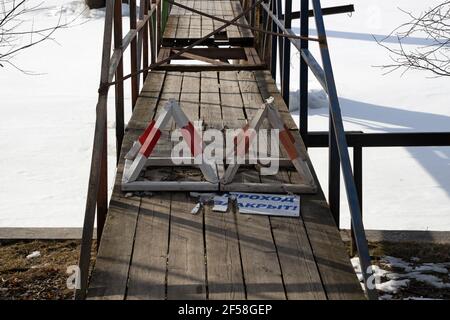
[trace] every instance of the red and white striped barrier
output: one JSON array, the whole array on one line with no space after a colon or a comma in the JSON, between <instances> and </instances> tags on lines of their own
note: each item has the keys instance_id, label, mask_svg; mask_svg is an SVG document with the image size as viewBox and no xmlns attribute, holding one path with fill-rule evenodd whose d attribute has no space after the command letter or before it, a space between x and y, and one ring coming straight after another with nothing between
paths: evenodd
<instances>
[{"instance_id":1,"label":"red and white striped barrier","mask_svg":"<svg viewBox=\"0 0 450 320\"><path fill-rule=\"evenodd\" d=\"M172 117L175 122L181 129L182 135L190 148L192 156L199 161L196 161L206 180L213 183L218 182L217 174L211 164L201 159L204 147L201 136L194 127L175 100L171 99L167 103L162 112L156 120L152 120L144 132L134 144L125 157L126 160L134 162L129 166L125 166L123 177L125 183L136 181L146 164L158 141L161 136L161 131Z\"/></svg>"},{"instance_id":2,"label":"red and white striped barrier","mask_svg":"<svg viewBox=\"0 0 450 320\"><path fill-rule=\"evenodd\" d=\"M305 183L310 185L314 185L314 180L306 163L306 154L303 150L299 142L297 141L283 122L279 113L273 105L274 99L271 97L265 101L264 108L260 109L250 123L243 127L243 132L235 138L235 146L237 144L238 156L245 156L248 152L249 146L256 135L255 131L259 129L263 121L267 118L272 127L279 130L279 139L286 151L289 158L300 175L306 180ZM228 165L221 183L227 184L231 183L240 165L236 163ZM249 135L245 133L251 129L253 129Z\"/></svg>"}]
</instances>

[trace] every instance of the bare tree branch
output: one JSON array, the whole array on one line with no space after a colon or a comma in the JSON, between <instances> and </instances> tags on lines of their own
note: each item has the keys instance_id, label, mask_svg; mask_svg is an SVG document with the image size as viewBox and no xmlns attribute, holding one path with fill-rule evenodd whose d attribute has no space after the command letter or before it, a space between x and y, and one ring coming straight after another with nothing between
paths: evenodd
<instances>
[{"instance_id":1,"label":"bare tree branch","mask_svg":"<svg viewBox=\"0 0 450 320\"><path fill-rule=\"evenodd\" d=\"M34 23L35 14L40 11L48 9L41 6L43 2L32 5L28 5L30 1L26 0L17 1L13 0L0 0L0 67L4 67L8 65L18 70L27 74L34 74L24 70L14 64L13 59L20 52L48 40L53 40L52 35L59 29L66 28L72 25L80 16L84 11L69 21L63 22L63 10L60 10L59 16L54 26L39 28L35 28Z\"/></svg>"},{"instance_id":2,"label":"bare tree branch","mask_svg":"<svg viewBox=\"0 0 450 320\"><path fill-rule=\"evenodd\" d=\"M389 73L402 69L404 73L411 69L427 71L437 76L450 76L450 0L447 0L417 15L407 11L399 9L408 16L410 20L396 28L387 36L380 40L375 39L379 45L385 48L389 52L392 63L380 66ZM406 45L408 40L414 37L418 37L426 40L426 44L411 47ZM388 45L386 40L393 37L397 38L397 42L395 46Z\"/></svg>"}]
</instances>

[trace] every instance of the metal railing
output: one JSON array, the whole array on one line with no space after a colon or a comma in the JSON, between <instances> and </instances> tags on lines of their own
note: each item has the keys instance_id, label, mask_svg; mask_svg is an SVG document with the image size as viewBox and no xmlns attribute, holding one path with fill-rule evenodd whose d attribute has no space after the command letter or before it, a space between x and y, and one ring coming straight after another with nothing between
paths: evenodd
<instances>
[{"instance_id":1,"label":"metal railing","mask_svg":"<svg viewBox=\"0 0 450 320\"><path fill-rule=\"evenodd\" d=\"M105 85L116 79L114 86L115 92L116 141L117 161L119 157L124 134L124 102L123 61L125 49L130 48L131 74L141 69L141 62L144 69L148 67L150 58L151 63L155 62L158 52L161 35L162 21L161 15L162 9L161 0L140 0L138 18L136 14L136 0L129 0L130 22L130 30L123 38L122 31L122 1L116 0L106 0L106 8L101 66L101 75L98 99L96 107L96 116L94 137L88 187L79 264L81 281L81 287L75 291L75 299L81 299L85 298L88 281L92 242L95 220L97 216L97 241L99 242L101 238L108 208L107 151L107 101L109 86ZM140 74L133 74L131 78L131 83L132 109L137 100L140 83ZM144 71L142 75L144 80L148 72Z\"/></svg>"},{"instance_id":2,"label":"metal railing","mask_svg":"<svg viewBox=\"0 0 450 320\"><path fill-rule=\"evenodd\" d=\"M307 125L308 107L308 68L313 73L328 95L329 103L329 131L328 136L329 158L329 179L328 201L337 226L339 226L339 217L335 214L339 212L339 199L340 171L342 171L351 217L352 231L357 249L366 292L369 299L377 299L376 289L372 286L368 286L372 273L371 262L361 214L360 198L350 160L347 141L344 129L328 46L327 39L320 0L312 0L312 13L309 9L309 0L301 0L300 12L296 16L300 18L300 36L309 37L309 17L314 16L318 37L322 66L320 66L308 48L309 44L307 40L295 40L287 38L280 39L272 36L271 51L271 69L274 79L276 75L277 44L279 49L281 89L284 100L289 106L290 68L290 53L291 43L300 52L300 134L308 145L308 129ZM292 0L285 0L283 13L281 0L268 0L262 6L266 13L265 17L269 22L264 24L279 32L287 34L294 34L291 27L293 17L292 6ZM346 10L353 10L353 6L347 6Z\"/></svg>"}]
</instances>

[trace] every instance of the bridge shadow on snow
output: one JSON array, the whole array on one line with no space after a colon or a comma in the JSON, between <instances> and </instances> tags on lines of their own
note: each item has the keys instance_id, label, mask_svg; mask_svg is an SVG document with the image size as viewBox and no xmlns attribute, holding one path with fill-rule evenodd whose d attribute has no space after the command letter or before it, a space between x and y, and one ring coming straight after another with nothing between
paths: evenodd
<instances>
[{"instance_id":1,"label":"bridge shadow on snow","mask_svg":"<svg viewBox=\"0 0 450 320\"><path fill-rule=\"evenodd\" d=\"M417 111L411 111L392 107L382 106L344 98L339 99L343 117L345 123L352 123L357 125L365 132L450 132L450 117L448 116ZM450 198L450 147L408 147L406 149L412 156L434 179L447 194ZM310 102L309 115L328 118L328 102L323 91L310 92ZM291 92L291 98L298 99L298 92Z\"/></svg>"},{"instance_id":2,"label":"bridge shadow on snow","mask_svg":"<svg viewBox=\"0 0 450 320\"><path fill-rule=\"evenodd\" d=\"M349 40L367 41L372 42L381 41L385 44L398 44L399 42L398 37L394 35L371 34L367 33L353 32L344 31L326 30L326 33L329 38L337 38ZM402 45L409 45L426 46L435 44L439 44L435 41L437 40L410 36L405 38L401 39ZM309 30L311 36L317 36L317 32L314 28ZM300 33L300 27L293 27L292 29L296 34ZM438 39L439 41L444 42L447 40L445 39Z\"/></svg>"}]
</instances>

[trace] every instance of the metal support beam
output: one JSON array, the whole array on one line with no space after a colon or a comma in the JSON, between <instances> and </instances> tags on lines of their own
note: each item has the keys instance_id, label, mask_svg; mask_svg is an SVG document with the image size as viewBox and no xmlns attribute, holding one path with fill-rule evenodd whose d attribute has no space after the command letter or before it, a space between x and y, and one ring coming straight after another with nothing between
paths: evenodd
<instances>
[{"instance_id":1,"label":"metal support beam","mask_svg":"<svg viewBox=\"0 0 450 320\"><path fill-rule=\"evenodd\" d=\"M365 133L358 131L351 131L349 132L345 132L347 142L349 147L427 147L450 146L450 132L433 132L399 133ZM328 132L308 132L308 147L328 147Z\"/></svg>"},{"instance_id":2,"label":"metal support beam","mask_svg":"<svg viewBox=\"0 0 450 320\"><path fill-rule=\"evenodd\" d=\"M362 186L363 180L363 170L362 166L363 164L362 147L353 147L353 170L355 183L358 195L359 204L361 209L361 220L363 220L363 184ZM351 252L352 256L356 256L357 250L356 241L354 236L353 227L351 227Z\"/></svg>"},{"instance_id":3,"label":"metal support beam","mask_svg":"<svg viewBox=\"0 0 450 320\"><path fill-rule=\"evenodd\" d=\"M291 41L287 38L283 38L283 63L281 85L281 92L284 100L287 106L291 109L289 105L290 85L290 69L291 47ZM285 13L284 26L286 29L290 29L292 25L291 13L292 11L292 0L285 0Z\"/></svg>"},{"instance_id":4,"label":"metal support beam","mask_svg":"<svg viewBox=\"0 0 450 320\"><path fill-rule=\"evenodd\" d=\"M320 45L320 50L325 77L328 91L330 115L330 163L330 171L333 170L334 175L330 174L330 178L335 178L336 173L331 162L338 156L343 174L343 178L345 185L347 198L352 219L352 225L354 230L364 284L367 294L370 299L377 299L377 293L375 288L370 288L368 285L369 278L372 274L370 255L362 221L355 183L351 166L340 107L332 68L330 55L328 49L325 27L321 10L320 0L312 0L314 14L318 36L321 41ZM336 181L329 181L329 184L336 184Z\"/></svg>"},{"instance_id":5,"label":"metal support beam","mask_svg":"<svg viewBox=\"0 0 450 320\"><path fill-rule=\"evenodd\" d=\"M277 45L278 37L274 35L273 35L271 39L271 62L270 66L271 74L273 79L276 79L277 56ZM271 19L271 31L279 33L279 30L272 16L269 15ZM276 7L275 0L271 0L271 7L270 7L274 14L275 16L276 14Z\"/></svg>"},{"instance_id":6,"label":"metal support beam","mask_svg":"<svg viewBox=\"0 0 450 320\"><path fill-rule=\"evenodd\" d=\"M308 66L304 59L301 56L300 61L300 81L299 85L300 101L300 117L299 121L300 133L304 142L307 146L308 120ZM305 37L309 37L309 20L305 13L309 11L309 0L301 0L301 10L304 14L301 15L300 35ZM308 40L300 40L300 48L304 50L308 50Z\"/></svg>"}]
</instances>

